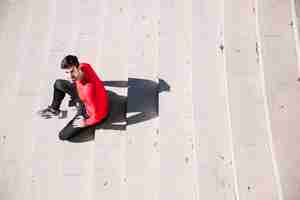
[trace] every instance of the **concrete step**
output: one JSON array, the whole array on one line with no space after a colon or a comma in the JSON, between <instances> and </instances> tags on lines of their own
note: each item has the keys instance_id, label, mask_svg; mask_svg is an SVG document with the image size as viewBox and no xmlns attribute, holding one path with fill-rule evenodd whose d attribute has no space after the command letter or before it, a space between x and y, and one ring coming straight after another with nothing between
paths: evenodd
<instances>
[{"instance_id":1,"label":"concrete step","mask_svg":"<svg viewBox=\"0 0 300 200\"><path fill-rule=\"evenodd\" d=\"M1 94L5 95L7 93L7 94L14 90L14 83L16 71L17 63L19 59L15 59L20 56L26 51L24 44L26 35L25 33L28 28L29 23L31 15L30 12L29 0L20 2L6 1L1 1L0 9L0 21L1 25L0 32L0 41L1 45L0 50L1 55L3 55L1 61L2 65L5 66L5 70L3 70L3 76L7 78L0 80L0 86ZM4 89L5 94L3 92Z\"/></svg>"},{"instance_id":2,"label":"concrete step","mask_svg":"<svg viewBox=\"0 0 300 200\"><path fill-rule=\"evenodd\" d=\"M105 83L106 88L109 92L110 100L111 115L108 121L95 132L94 165L95 169L94 176L94 188L95 190L94 199L126 199L126 172L125 168L126 156L126 124L125 113L127 101L127 91L128 69L127 63L128 59L128 7L129 5L128 0L118 1L113 1L105 0L101 2L99 11L100 15L99 24L100 30L99 34L95 37L99 42L96 65L96 71L99 76Z\"/></svg>"},{"instance_id":3,"label":"concrete step","mask_svg":"<svg viewBox=\"0 0 300 200\"><path fill-rule=\"evenodd\" d=\"M44 87L49 81L48 69L53 66L48 65L49 54L49 50L52 44L52 33L54 28L55 18L55 1L48 1L39 3L31 1L30 4L32 15L28 37L25 46L27 51L24 55L23 59L17 72L17 80L19 84L18 91L19 96L33 97L31 105L29 107L31 111L30 121L26 121L26 132L31 133L26 141L28 144L28 152L30 159L29 166L31 170L30 176L31 180L31 184L29 184L31 199L49 199L58 198L58 193L55 191L59 191L61 180L57 166L58 150L56 143L57 136L54 134L59 130L54 120L49 121L41 119L35 114L38 109L44 108L45 98L49 88ZM22 67L25 66L33 66L29 68Z\"/></svg>"},{"instance_id":4,"label":"concrete step","mask_svg":"<svg viewBox=\"0 0 300 200\"><path fill-rule=\"evenodd\" d=\"M35 199L32 191L35 179L32 170L34 145L33 142L35 135L31 133L39 133L37 122L34 116L34 109L39 88L37 85L39 84L41 72L39 64L44 64L47 57L46 47L49 35L49 25L51 22L53 11L51 2L44 2L48 6L43 10L45 4L36 3L34 8L29 0L14 6L23 6L18 9L19 14L23 14L16 19L16 23L20 22L24 23L14 34L19 37L13 40L20 41L19 45L13 47L17 54L13 56L12 68L15 71L10 75L3 76L6 78L5 87L0 93L6 96L5 101L1 103L3 112L8 114L1 116L6 123L2 127L7 135L5 142L3 161L1 165L5 171L3 174L5 175L2 190L1 197L5 199ZM26 13L22 13L25 5L29 8Z\"/></svg>"},{"instance_id":5,"label":"concrete step","mask_svg":"<svg viewBox=\"0 0 300 200\"><path fill-rule=\"evenodd\" d=\"M224 39L227 79L228 99L228 103L230 118L230 127L232 136L233 152L233 166L236 174L237 192L237 199L280 199L280 195L277 187L276 176L276 170L274 166L273 153L271 147L268 123L268 111L266 108L266 100L263 91L263 87L262 70L259 61L258 49L256 30L257 26L256 21L255 5L251 2L239 2L229 1L225 6L225 21L224 25L225 41Z\"/></svg>"},{"instance_id":6,"label":"concrete step","mask_svg":"<svg viewBox=\"0 0 300 200\"><path fill-rule=\"evenodd\" d=\"M232 144L232 137L229 122L230 117L227 104L226 72L225 68L224 41L224 1L193 1L193 16L192 20L193 24L192 35L192 67L190 76L192 80L186 87L193 89L191 94L193 98L191 109L194 117L194 123L190 126L195 128L195 144L193 148L197 155L196 159L197 173L196 175L198 187L197 187L199 199L233 199L237 198L234 163Z\"/></svg>"},{"instance_id":7,"label":"concrete step","mask_svg":"<svg viewBox=\"0 0 300 200\"><path fill-rule=\"evenodd\" d=\"M82 190L74 187L69 180L75 177L75 182L79 172L75 169L82 167L71 161L74 156L74 152L78 153L78 157L82 156L78 150L76 149L68 155L67 151L65 146L69 145L59 141L58 136L59 131L61 130L72 117L72 113L68 113L68 118L59 120L53 119L44 120L37 117L35 123L40 125L35 130L34 138L33 165L32 165L34 181L32 185L33 191L33 195L35 199L46 198L42 196L48 193L47 198L55 199L66 198L75 194L79 197ZM35 109L39 109L44 108L51 104L53 93L53 88L55 79L60 78L65 78L61 69L60 68L60 62L63 57L71 51L71 47L74 42L70 36L70 33L76 33L73 18L77 12L75 9L76 2L73 3L71 9L75 10L65 17L65 11L70 9L69 3L65 1L61 1L60 3L54 2L53 8L55 15L52 20L50 35L48 39L48 45L46 49L47 53L47 57L46 62L42 65L42 73L40 73L40 86L35 106ZM66 101L65 99L61 109L66 109ZM69 163L76 165L72 169ZM67 190L73 186L73 191Z\"/></svg>"},{"instance_id":8,"label":"concrete step","mask_svg":"<svg viewBox=\"0 0 300 200\"><path fill-rule=\"evenodd\" d=\"M191 63L192 57L192 0L184 1L176 0L174 1L160 1L159 52L159 77L164 81L161 81L161 88L165 88L165 91L159 94L159 141L160 163L160 190L159 199L172 199L177 200L190 199L196 199L200 198L197 193L197 170L194 147L195 147L195 137L193 111L192 102L191 73L192 67Z\"/></svg>"},{"instance_id":9,"label":"concrete step","mask_svg":"<svg viewBox=\"0 0 300 200\"><path fill-rule=\"evenodd\" d=\"M292 14L291 1L274 2L270 0L264 1L256 1L257 22L259 26L259 48L261 64L263 69L265 84L265 94L267 101L268 116L270 133L270 140L273 147L274 159L276 159L275 166L277 169L277 183L281 199L286 199L293 200L299 198L299 189L300 175L294 172L300 167L299 156L300 150L298 142L300 138L299 134L300 124L299 125L300 111L299 103L300 97L300 86L297 80L298 76L298 66L293 27L291 26Z\"/></svg>"},{"instance_id":10,"label":"concrete step","mask_svg":"<svg viewBox=\"0 0 300 200\"><path fill-rule=\"evenodd\" d=\"M0 47L0 51L3 56L2 60L3 66L6 66L2 73L3 77L11 77L11 79L6 79L5 82L10 82L15 79L10 76L15 76L16 61L15 63L17 51L15 50L24 37L21 37L20 31L16 31L16 34L9 34L15 31L10 29L21 29L26 23L25 17L21 16L12 11L17 10L22 14L27 13L27 3L23 4L13 5L8 1L1 1L0 6L0 43L2 44ZM0 127L2 131L0 133L0 164L4 163L5 152L7 133L7 123L1 123ZM12 106L16 102L12 101L15 100L15 90L6 90L6 95L1 93L5 98L0 99L1 104L1 108L7 108L7 105L10 101ZM5 193L5 189L6 181L4 177L5 175L5 169L0 167L0 189L0 194ZM15 22L15 26L11 27L8 25ZM5 122L7 121L6 117L0 117ZM0 88L4 88L1 86L5 83L1 83ZM23 9L23 13L19 11ZM17 41L16 38L21 38ZM6 78L2 78L3 81ZM16 22L21 22L17 24ZM11 45L6 45L9 43Z\"/></svg>"},{"instance_id":11,"label":"concrete step","mask_svg":"<svg viewBox=\"0 0 300 200\"><path fill-rule=\"evenodd\" d=\"M292 0L291 3L291 9L292 19L290 23L294 30L294 35L296 48L297 52L298 70L298 77L300 77L300 63L299 65L300 57L300 2L296 0Z\"/></svg>"},{"instance_id":12,"label":"concrete step","mask_svg":"<svg viewBox=\"0 0 300 200\"><path fill-rule=\"evenodd\" d=\"M1 15L0 13L1 19L0 17L0 22L2 26L1 27L1 32L5 30L3 26L6 22L7 16L8 18L9 10L9 1L1 1L0 5L0 9L1 13L0 11Z\"/></svg>"},{"instance_id":13,"label":"concrete step","mask_svg":"<svg viewBox=\"0 0 300 200\"><path fill-rule=\"evenodd\" d=\"M160 182L159 169L159 153L158 116L158 97L157 93L158 83L157 73L158 63L158 30L159 8L159 1L133 0L129 0L129 30L128 69L128 93L127 116L127 130L126 153L127 196L126 199L159 199L159 186Z\"/></svg>"},{"instance_id":14,"label":"concrete step","mask_svg":"<svg viewBox=\"0 0 300 200\"><path fill-rule=\"evenodd\" d=\"M64 19L55 23L57 26L54 35L57 46L53 46L52 51L55 59L58 63L55 65L56 71L59 71L61 59L68 54L72 54L77 55L80 62L88 62L95 68L95 60L97 56L97 39L96 37L98 29L97 22L98 9L100 11L99 2L94 0L90 0L88 1L73 1L71 9L70 16L65 17L65 11L69 10L70 2L64 1L57 5L57 20L64 18ZM77 200L92 200L94 197L94 184L93 180L94 174L94 149L93 132L87 131L82 133L78 140L66 141L61 144L61 168L62 172L61 195L62 197ZM62 128L74 117L76 112L70 114L66 120L61 120L60 126ZM65 101L65 109L70 109L66 107L67 101Z\"/></svg>"}]
</instances>

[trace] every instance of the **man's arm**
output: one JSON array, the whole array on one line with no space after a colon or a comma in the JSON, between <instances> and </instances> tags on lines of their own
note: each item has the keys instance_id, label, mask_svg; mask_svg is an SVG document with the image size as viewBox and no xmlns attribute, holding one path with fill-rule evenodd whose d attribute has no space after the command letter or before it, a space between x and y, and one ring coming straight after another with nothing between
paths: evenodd
<instances>
[{"instance_id":1,"label":"man's arm","mask_svg":"<svg viewBox=\"0 0 300 200\"><path fill-rule=\"evenodd\" d=\"M85 126L89 126L95 124L101 120L99 113L97 113L96 106L95 89L94 85L90 83L87 83L86 85L85 92L86 98L86 102L89 106L91 108L90 113L90 114L89 118L84 120L84 124Z\"/></svg>"}]
</instances>

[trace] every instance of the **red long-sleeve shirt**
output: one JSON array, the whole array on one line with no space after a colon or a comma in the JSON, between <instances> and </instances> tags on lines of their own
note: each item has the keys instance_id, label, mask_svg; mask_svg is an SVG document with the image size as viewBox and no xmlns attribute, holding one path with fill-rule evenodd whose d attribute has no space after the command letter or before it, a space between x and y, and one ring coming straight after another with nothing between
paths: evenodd
<instances>
[{"instance_id":1,"label":"red long-sleeve shirt","mask_svg":"<svg viewBox=\"0 0 300 200\"><path fill-rule=\"evenodd\" d=\"M83 103L84 103L87 114L90 117L84 120L84 124L88 126L93 125L99 122L104 118L106 117L108 113L108 109L109 105L107 91L106 91L103 83L96 73L90 65L86 63L80 63L79 67L84 74L84 76L82 80L77 80L76 83L77 90L80 98Z\"/></svg>"}]
</instances>

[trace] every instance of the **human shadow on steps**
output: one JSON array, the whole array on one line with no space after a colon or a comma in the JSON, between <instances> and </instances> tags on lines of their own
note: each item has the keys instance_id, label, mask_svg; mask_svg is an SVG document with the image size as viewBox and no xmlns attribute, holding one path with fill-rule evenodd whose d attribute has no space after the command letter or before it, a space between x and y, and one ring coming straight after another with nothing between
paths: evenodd
<instances>
[{"instance_id":1,"label":"human shadow on steps","mask_svg":"<svg viewBox=\"0 0 300 200\"><path fill-rule=\"evenodd\" d=\"M122 131L126 130L126 127L134 124L143 122L154 118L158 116L158 94L162 92L170 91L170 87L168 83L162 79L159 79L159 83L151 80L133 78L129 78L128 81L103 81L108 93L110 104L110 113L107 119L100 124L92 127L88 127L78 134L70 139L68 140L71 142L85 142L89 141L94 140L95 134L95 129L113 130L117 130ZM109 88L128 88L127 93L129 97L120 95L113 91Z\"/></svg>"}]
</instances>

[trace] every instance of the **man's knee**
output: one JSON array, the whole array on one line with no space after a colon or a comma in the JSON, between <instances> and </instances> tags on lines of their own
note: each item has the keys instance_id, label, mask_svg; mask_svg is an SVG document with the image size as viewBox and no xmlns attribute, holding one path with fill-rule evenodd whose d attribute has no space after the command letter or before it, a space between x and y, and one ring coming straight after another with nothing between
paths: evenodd
<instances>
[{"instance_id":1,"label":"man's knee","mask_svg":"<svg viewBox=\"0 0 300 200\"><path fill-rule=\"evenodd\" d=\"M68 80L58 79L57 79L54 84L54 88L59 90L64 91L66 87L66 81Z\"/></svg>"},{"instance_id":2,"label":"man's knee","mask_svg":"<svg viewBox=\"0 0 300 200\"><path fill-rule=\"evenodd\" d=\"M59 135L59 139L62 140L67 140L69 138L64 134L62 133L64 132L60 132Z\"/></svg>"}]
</instances>

